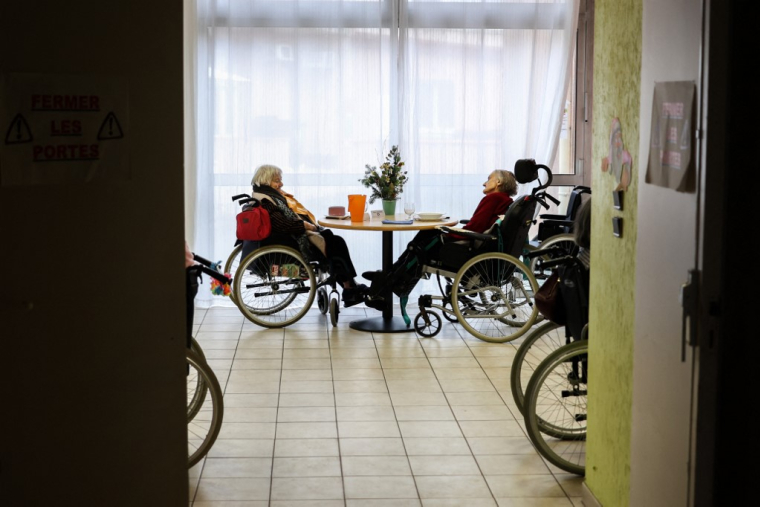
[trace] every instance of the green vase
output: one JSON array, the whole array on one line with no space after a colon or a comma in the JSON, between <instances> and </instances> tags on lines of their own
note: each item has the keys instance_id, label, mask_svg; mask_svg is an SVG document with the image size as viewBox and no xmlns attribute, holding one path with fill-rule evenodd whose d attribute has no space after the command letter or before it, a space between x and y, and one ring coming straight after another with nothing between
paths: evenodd
<instances>
[{"instance_id":1,"label":"green vase","mask_svg":"<svg viewBox=\"0 0 760 507\"><path fill-rule=\"evenodd\" d=\"M394 199L395 200L387 200L383 199L382 202L383 210L385 215L387 216L391 216L395 215L396 202L398 202Z\"/></svg>"}]
</instances>

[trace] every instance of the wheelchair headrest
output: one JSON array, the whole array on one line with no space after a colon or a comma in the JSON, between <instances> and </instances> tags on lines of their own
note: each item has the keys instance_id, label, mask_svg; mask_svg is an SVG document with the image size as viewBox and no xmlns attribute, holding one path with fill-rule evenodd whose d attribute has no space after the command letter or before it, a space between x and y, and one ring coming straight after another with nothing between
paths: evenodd
<instances>
[{"instance_id":1,"label":"wheelchair headrest","mask_svg":"<svg viewBox=\"0 0 760 507\"><path fill-rule=\"evenodd\" d=\"M540 185L533 189L533 194L540 190L547 188L551 184L552 178L551 170L546 166L542 164L536 164L535 159L520 159L515 162L514 172L516 180L522 184L529 183L539 179L539 172L538 174L539 169L543 169L547 175L547 181L543 183L539 181Z\"/></svg>"}]
</instances>

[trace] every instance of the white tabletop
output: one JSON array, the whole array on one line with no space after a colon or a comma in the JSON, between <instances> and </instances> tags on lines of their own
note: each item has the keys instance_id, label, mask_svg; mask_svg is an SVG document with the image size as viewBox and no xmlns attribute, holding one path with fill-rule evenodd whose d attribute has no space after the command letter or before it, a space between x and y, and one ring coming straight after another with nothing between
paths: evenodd
<instances>
[{"instance_id":1,"label":"white tabletop","mask_svg":"<svg viewBox=\"0 0 760 507\"><path fill-rule=\"evenodd\" d=\"M354 230L387 231L420 230L433 229L440 226L452 226L457 224L457 220L446 219L437 221L428 221L416 220L411 224L385 224L381 222L386 219L400 221L408 219L406 215L396 215L392 217L382 217L360 222L352 222L350 218L344 219L333 219L323 218L318 220L318 224L325 227L340 229Z\"/></svg>"}]
</instances>

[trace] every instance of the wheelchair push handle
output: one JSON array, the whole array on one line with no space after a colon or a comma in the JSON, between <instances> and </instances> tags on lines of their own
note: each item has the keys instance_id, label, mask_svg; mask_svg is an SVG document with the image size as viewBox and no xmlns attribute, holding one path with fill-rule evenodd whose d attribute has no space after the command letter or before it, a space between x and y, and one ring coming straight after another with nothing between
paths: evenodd
<instances>
[{"instance_id":1,"label":"wheelchair push handle","mask_svg":"<svg viewBox=\"0 0 760 507\"><path fill-rule=\"evenodd\" d=\"M244 198L248 198L252 197L248 194L242 193L244 194L238 194L231 197L233 198L231 198L233 202Z\"/></svg>"},{"instance_id":2,"label":"wheelchair push handle","mask_svg":"<svg viewBox=\"0 0 760 507\"><path fill-rule=\"evenodd\" d=\"M220 272L221 266L221 261L214 262L207 259L194 253L193 254L194 260L200 263L200 266L196 266L196 268L200 268L200 270L223 284L231 284L232 282L231 278L226 276ZM193 269L191 267L187 269Z\"/></svg>"}]
</instances>

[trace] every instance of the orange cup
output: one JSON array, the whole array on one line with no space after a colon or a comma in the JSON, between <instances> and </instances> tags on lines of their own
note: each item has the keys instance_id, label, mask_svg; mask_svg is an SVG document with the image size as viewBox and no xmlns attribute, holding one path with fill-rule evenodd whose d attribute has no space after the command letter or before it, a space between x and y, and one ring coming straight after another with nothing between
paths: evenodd
<instances>
[{"instance_id":1,"label":"orange cup","mask_svg":"<svg viewBox=\"0 0 760 507\"><path fill-rule=\"evenodd\" d=\"M363 222L366 206L366 195L354 194L348 196L348 208L351 218L351 222Z\"/></svg>"}]
</instances>

